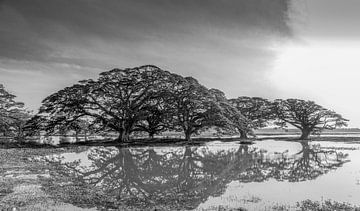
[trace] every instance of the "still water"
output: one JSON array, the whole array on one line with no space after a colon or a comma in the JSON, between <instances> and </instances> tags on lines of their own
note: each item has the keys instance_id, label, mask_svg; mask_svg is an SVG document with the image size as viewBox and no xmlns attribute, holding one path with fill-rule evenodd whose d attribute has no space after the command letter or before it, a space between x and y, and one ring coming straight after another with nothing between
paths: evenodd
<instances>
[{"instance_id":1,"label":"still water","mask_svg":"<svg viewBox=\"0 0 360 211\"><path fill-rule=\"evenodd\" d=\"M308 199L319 201L328 199L360 205L360 143L328 142L311 142L307 144L294 142L269 140L257 141L252 145L242 145L237 142L226 142L214 141L201 146L120 148L112 147L93 147L84 152L76 153L66 153L47 156L42 159L51 164L50 177L46 178L48 186L44 188L48 193L61 198L65 203L69 203L82 208L94 208L101 209L108 208L151 209L156 208L161 209L200 210L215 209L219 207L232 208L245 208L249 210L269 210L276 205L294 206L297 202Z\"/></svg>"}]
</instances>

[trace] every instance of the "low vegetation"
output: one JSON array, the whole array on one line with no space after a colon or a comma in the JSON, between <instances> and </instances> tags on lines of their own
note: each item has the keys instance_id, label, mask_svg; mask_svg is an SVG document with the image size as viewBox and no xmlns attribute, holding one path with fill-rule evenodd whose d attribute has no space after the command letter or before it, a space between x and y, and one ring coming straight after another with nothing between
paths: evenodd
<instances>
[{"instance_id":1,"label":"low vegetation","mask_svg":"<svg viewBox=\"0 0 360 211\"><path fill-rule=\"evenodd\" d=\"M333 200L327 200L320 202L318 201L306 200L304 201L298 202L297 205L298 210L303 211L332 211L336 210L349 211L360 211L360 207L349 204L350 203L331 201Z\"/></svg>"}]
</instances>

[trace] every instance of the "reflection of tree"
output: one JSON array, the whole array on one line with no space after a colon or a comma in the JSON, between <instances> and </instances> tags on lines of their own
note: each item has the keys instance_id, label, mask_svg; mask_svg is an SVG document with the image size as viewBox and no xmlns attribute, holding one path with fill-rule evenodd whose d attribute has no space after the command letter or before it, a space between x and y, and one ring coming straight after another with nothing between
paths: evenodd
<instances>
[{"instance_id":1,"label":"reflection of tree","mask_svg":"<svg viewBox=\"0 0 360 211\"><path fill-rule=\"evenodd\" d=\"M286 180L294 182L316 179L319 176L325 174L329 171L341 167L343 163L347 162L347 154L344 154L335 150L325 150L320 147L320 145L314 145L310 146L307 142L301 142L302 146L302 150L295 155L293 159L288 160L284 170L285 174L281 175L281 177L275 176L278 180Z\"/></svg>"},{"instance_id":2,"label":"reflection of tree","mask_svg":"<svg viewBox=\"0 0 360 211\"><path fill-rule=\"evenodd\" d=\"M100 186L104 192L106 197L111 199L117 204L125 203L125 205L131 205L135 199L141 202L151 202L155 196L159 194L163 191L161 185L162 181L158 179L158 175L162 175L162 169L160 169L160 163L162 158L155 153L153 149L143 150L118 149L115 154L103 149L95 149L89 157L89 158L93 163L90 170L84 171L68 164L62 166L66 168L64 170L72 173L76 172L76 178L86 185L90 184L96 186Z\"/></svg>"},{"instance_id":3,"label":"reflection of tree","mask_svg":"<svg viewBox=\"0 0 360 211\"><path fill-rule=\"evenodd\" d=\"M160 153L151 148L134 149L122 148L93 148L88 157L91 162L91 166L85 167L79 162L62 162L61 159L48 161L54 166L52 176L49 180L52 188L47 190L52 194L63 199L67 202L80 206L106 208L117 208L121 207L140 208L163 207L169 209L194 209L211 196L219 196L224 193L228 184L233 181L246 182L261 182L271 178L281 181L285 180L294 182L314 179L332 169L338 168L345 162L347 156L333 150L325 150L318 146L311 146L303 143L301 152L291 156L287 152L274 154L241 144L238 149L234 148L230 150L212 150L207 147L192 147L188 146Z\"/></svg>"},{"instance_id":4,"label":"reflection of tree","mask_svg":"<svg viewBox=\"0 0 360 211\"><path fill-rule=\"evenodd\" d=\"M296 182L316 179L319 176L327 173L332 170L342 166L346 162L347 154L344 154L335 150L326 150L321 148L320 145L310 145L304 141L302 144L302 150L294 155L289 155L286 153L277 153L272 155L261 153L254 151L250 153L246 152L241 154L243 156L250 156L252 157L247 159L251 162L242 163L238 166L241 168L248 165L245 171L243 169L237 169L238 174L237 179L241 182L261 182L268 179L273 178L279 181L283 181Z\"/></svg>"}]
</instances>

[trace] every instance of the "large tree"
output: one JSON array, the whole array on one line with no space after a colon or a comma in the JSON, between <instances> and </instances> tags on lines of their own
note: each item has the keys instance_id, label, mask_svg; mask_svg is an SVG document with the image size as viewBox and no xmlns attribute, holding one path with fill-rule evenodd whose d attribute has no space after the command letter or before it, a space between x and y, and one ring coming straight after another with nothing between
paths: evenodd
<instances>
[{"instance_id":1,"label":"large tree","mask_svg":"<svg viewBox=\"0 0 360 211\"><path fill-rule=\"evenodd\" d=\"M225 118L226 121L223 121L224 124L217 127L218 130L232 133L236 132L235 133L243 131L247 131L249 127L248 126L250 123L249 119L246 118L237 107L234 106L232 102L227 99L225 95L221 90L215 89L210 89L211 94L214 96L221 109L221 113ZM245 138L242 135L241 138ZM242 134L244 133L239 133Z\"/></svg>"},{"instance_id":2,"label":"large tree","mask_svg":"<svg viewBox=\"0 0 360 211\"><path fill-rule=\"evenodd\" d=\"M244 96L233 99L228 100L234 107L238 109L239 112L248 120L246 126L242 125L237 128L241 139L248 139L248 134L252 132L252 129L258 129L267 126L268 121L274 118L273 107L271 102L265 99L258 97L249 97Z\"/></svg>"},{"instance_id":3,"label":"large tree","mask_svg":"<svg viewBox=\"0 0 360 211\"><path fill-rule=\"evenodd\" d=\"M115 69L101 73L97 80L88 80L80 81L79 83L61 90L45 99L38 115L47 120L45 126L41 127L49 130L56 125L67 125L80 119L88 121L90 127L95 128L100 131L113 131L119 134L118 141L128 141L131 133L136 130L136 126L140 121L145 121L149 114L149 109L153 106L155 101L164 96L164 92L167 91L169 86L173 80L172 77L181 77L170 73L152 65L141 66L141 67L122 69ZM48 128L49 124L52 127Z\"/></svg>"},{"instance_id":4,"label":"large tree","mask_svg":"<svg viewBox=\"0 0 360 211\"><path fill-rule=\"evenodd\" d=\"M277 116L278 120L277 124L284 127L289 124L301 130L302 133L300 139L304 140L308 139L311 133L318 133L325 129L332 130L338 127L346 126L348 120L344 118L339 114L331 110L329 110L319 105L312 101L307 101L299 99L287 99L285 100L279 99L275 101L275 112Z\"/></svg>"},{"instance_id":5,"label":"large tree","mask_svg":"<svg viewBox=\"0 0 360 211\"><path fill-rule=\"evenodd\" d=\"M144 120L138 122L135 126L135 131L139 131L148 133L149 137L150 138L154 138L154 135L157 135L164 131L171 129L171 112L167 105L167 103L163 100L166 98L161 97L156 100L153 104L148 106L146 110L147 110L147 114Z\"/></svg>"},{"instance_id":6,"label":"large tree","mask_svg":"<svg viewBox=\"0 0 360 211\"><path fill-rule=\"evenodd\" d=\"M193 134L198 134L202 130L212 127L220 126L224 126L228 121L222 112L221 106L217 101L215 97L206 87L202 85L195 79L191 77L187 77L183 80L180 80L175 83L173 88L169 90L170 93L166 96L169 96L168 101L173 109L173 123L174 127L184 132L186 140L190 140Z\"/></svg>"},{"instance_id":7,"label":"large tree","mask_svg":"<svg viewBox=\"0 0 360 211\"><path fill-rule=\"evenodd\" d=\"M0 130L4 135L9 136L13 136L17 138L24 138L24 131L23 129L26 122L32 115L24 108L24 103L15 100L16 96L10 93L6 90L2 84L0 84Z\"/></svg>"}]
</instances>

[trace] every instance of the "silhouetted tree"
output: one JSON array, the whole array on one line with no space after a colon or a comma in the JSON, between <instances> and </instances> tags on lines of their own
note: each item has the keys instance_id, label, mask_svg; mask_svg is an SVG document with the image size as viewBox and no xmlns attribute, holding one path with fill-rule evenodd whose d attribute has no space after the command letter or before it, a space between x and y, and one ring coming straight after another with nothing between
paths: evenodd
<instances>
[{"instance_id":1,"label":"silhouetted tree","mask_svg":"<svg viewBox=\"0 0 360 211\"><path fill-rule=\"evenodd\" d=\"M225 117L227 121L223 121L224 125L219 125L218 129L228 131L231 133L234 132L238 133L240 131L246 131L248 130L248 126L250 122L241 112L241 111L234 106L231 101L227 100L226 96L225 95L221 90L215 89L210 89L211 94L215 97L216 101L219 105L221 109L221 114Z\"/></svg>"},{"instance_id":2,"label":"silhouetted tree","mask_svg":"<svg viewBox=\"0 0 360 211\"><path fill-rule=\"evenodd\" d=\"M326 109L312 101L308 101L297 99L289 99L283 100L279 99L275 101L275 112L277 116L278 120L276 124L286 128L286 123L290 124L297 128L301 130L302 134L300 139L304 140L308 139L311 133L318 133L325 129L331 130L339 127L346 126L348 120L344 119L341 115L333 111Z\"/></svg>"},{"instance_id":3,"label":"silhouetted tree","mask_svg":"<svg viewBox=\"0 0 360 211\"><path fill-rule=\"evenodd\" d=\"M149 105L146 110L147 110L147 114L144 120L138 122L135 126L135 130L138 131L143 131L148 133L150 139L155 137L153 136L159 134L164 131L171 129L171 112L169 108L168 107L166 102L164 102L164 96L157 98L156 100L157 102L152 105Z\"/></svg>"},{"instance_id":4,"label":"silhouetted tree","mask_svg":"<svg viewBox=\"0 0 360 211\"><path fill-rule=\"evenodd\" d=\"M191 77L188 77L184 80L178 81L173 89L169 90L169 97L168 101L171 105L173 109L174 127L184 132L186 141L191 139L191 135L199 133L201 130L209 128L214 126L223 126L227 121L226 117L221 113L221 108L212 94L206 87L202 85L195 79Z\"/></svg>"},{"instance_id":5,"label":"silhouetted tree","mask_svg":"<svg viewBox=\"0 0 360 211\"><path fill-rule=\"evenodd\" d=\"M97 80L89 80L81 81L77 84L59 91L51 95L44 100L36 119L41 119L43 127L49 129L57 125L67 125L80 119L88 122L91 127L95 128L99 131L114 131L119 133L118 141L128 141L130 135L135 129L136 124L142 121L146 121L152 108L153 102L164 95L164 91L168 90L173 77L182 78L154 66L148 65L135 68L121 69L114 69L110 71L101 73Z\"/></svg>"},{"instance_id":6,"label":"silhouetted tree","mask_svg":"<svg viewBox=\"0 0 360 211\"><path fill-rule=\"evenodd\" d=\"M233 99L228 100L234 107L238 109L241 114L248 120L246 125L240 125L240 127L237 127L241 139L248 139L248 134L252 132L252 129L258 129L267 126L268 121L274 119L274 115L272 103L265 99L257 97L248 97L244 96Z\"/></svg>"},{"instance_id":7,"label":"silhouetted tree","mask_svg":"<svg viewBox=\"0 0 360 211\"><path fill-rule=\"evenodd\" d=\"M26 111L24 107L24 103L15 100L16 96L12 94L5 90L4 86L0 84L0 129L3 134L13 136L20 139L24 137L24 128L26 121L30 119L31 115L30 112Z\"/></svg>"}]
</instances>

